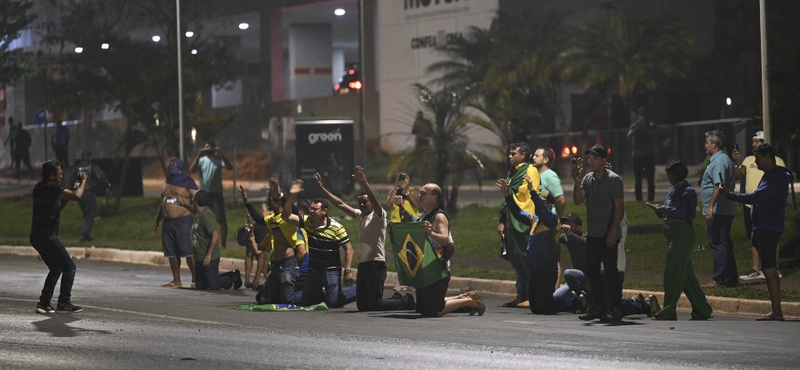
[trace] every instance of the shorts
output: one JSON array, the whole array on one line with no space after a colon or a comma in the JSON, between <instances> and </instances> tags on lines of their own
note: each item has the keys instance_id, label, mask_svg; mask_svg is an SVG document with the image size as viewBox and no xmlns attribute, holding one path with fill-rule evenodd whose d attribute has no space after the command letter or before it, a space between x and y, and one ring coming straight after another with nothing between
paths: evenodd
<instances>
[{"instance_id":1,"label":"shorts","mask_svg":"<svg viewBox=\"0 0 800 370\"><path fill-rule=\"evenodd\" d=\"M162 247L164 252L164 256L168 258L177 258L192 257L193 253L191 243L191 238L193 218L189 215L175 219L165 219L162 226Z\"/></svg>"},{"instance_id":2,"label":"shorts","mask_svg":"<svg viewBox=\"0 0 800 370\"><path fill-rule=\"evenodd\" d=\"M752 243L754 248L758 251L761 265L761 269L762 271L767 269L776 268L777 258L777 252L781 233L772 230L764 229L759 230L754 230L752 236Z\"/></svg>"},{"instance_id":3,"label":"shorts","mask_svg":"<svg viewBox=\"0 0 800 370\"><path fill-rule=\"evenodd\" d=\"M227 223L225 212L223 195L220 193L212 192L208 192L209 196L209 202L208 206L213 212L216 218L217 222L221 225L226 225Z\"/></svg>"},{"instance_id":4,"label":"shorts","mask_svg":"<svg viewBox=\"0 0 800 370\"><path fill-rule=\"evenodd\" d=\"M450 278L449 277L438 280L428 287L416 289L417 307L417 312L426 317L439 317L439 312L443 311L445 304L445 297L449 284Z\"/></svg>"}]
</instances>

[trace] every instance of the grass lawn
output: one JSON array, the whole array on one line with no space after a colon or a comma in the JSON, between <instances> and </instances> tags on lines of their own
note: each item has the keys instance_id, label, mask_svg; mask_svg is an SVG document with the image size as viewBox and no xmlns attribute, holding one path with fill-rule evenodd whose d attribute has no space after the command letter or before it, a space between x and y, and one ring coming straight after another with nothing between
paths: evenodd
<instances>
[{"instance_id":1,"label":"grass lawn","mask_svg":"<svg viewBox=\"0 0 800 370\"><path fill-rule=\"evenodd\" d=\"M456 244L456 254L453 260L452 273L457 276L512 280L514 275L510 265L499 257L499 238L496 231L498 209L494 207L471 206L464 209L452 221L452 231ZM160 233L153 233L152 225L158 210L159 198L123 198L119 215L106 216L109 200L99 199L98 219L92 232L93 246L137 250L161 251ZM651 233L637 234L629 233L626 244L627 261L625 287L660 291L666 250L666 240L659 230L660 220L640 202L626 202L626 212L632 229L646 229ZM29 245L28 238L31 216L31 197L4 198L0 226L0 245ZM76 204L70 204L62 211L60 239L68 246L78 246L83 213ZM237 246L233 234L245 217L246 211L242 205L235 206L229 203L226 210L229 223L228 249L222 251L222 256L242 258L245 250ZM733 237L739 273L750 270L751 261L749 243L743 230L741 213L734 221ZM769 299L764 285L729 289L705 289L706 294L753 299ZM796 269L783 271L782 296L785 301L800 301L800 277ZM711 276L712 258L710 251L692 253L692 262L701 283L707 282ZM331 209L330 214L344 224L352 240L357 240L358 230L356 221L347 217L337 209ZM700 217L694 221L698 246L706 243L704 220ZM575 206L568 202L567 212L573 212L585 219L585 206ZM566 249L562 246L562 266L572 266ZM793 226L787 224L787 232L782 236L781 244L792 236L795 230ZM787 219L791 219L790 211L787 207Z\"/></svg>"}]
</instances>

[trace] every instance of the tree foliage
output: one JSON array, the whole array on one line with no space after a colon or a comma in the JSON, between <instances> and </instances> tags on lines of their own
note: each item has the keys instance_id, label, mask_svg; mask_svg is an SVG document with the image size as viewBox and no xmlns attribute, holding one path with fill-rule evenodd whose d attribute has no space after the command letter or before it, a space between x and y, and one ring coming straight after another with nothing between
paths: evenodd
<instances>
[{"instance_id":1,"label":"tree foliage","mask_svg":"<svg viewBox=\"0 0 800 370\"><path fill-rule=\"evenodd\" d=\"M621 97L631 116L635 111L634 101L636 94L655 90L661 81L667 78L684 78L695 55L696 38L681 24L663 17L628 13L616 11L603 14L583 29L574 30L572 41L573 47L566 56L565 78L586 88L605 93L609 91Z\"/></svg>"},{"instance_id":2,"label":"tree foliage","mask_svg":"<svg viewBox=\"0 0 800 370\"><path fill-rule=\"evenodd\" d=\"M53 110L62 116L76 115L80 112L89 112L102 107L110 107L120 112L125 119L126 127L119 136L120 156L127 160L136 148L153 147L160 158L170 155L177 156L179 151L176 33L184 35L185 29L176 30L174 3L156 0L131 1L117 0L52 0L51 5L58 8L59 19L47 24L43 32L46 43L52 49L47 55L48 74ZM210 90L212 86L234 79L242 68L224 41L205 35L199 25L192 25L195 37L183 39L181 51L183 72L184 109L188 118L186 127L191 127L197 105L197 96ZM200 20L206 9L203 2L184 1L181 19ZM198 117L206 127L215 115L202 111ZM153 33L161 35L161 41L156 43L149 39ZM219 117L220 121L230 123L229 117ZM75 53L74 47L82 47L82 53Z\"/></svg>"},{"instance_id":3,"label":"tree foliage","mask_svg":"<svg viewBox=\"0 0 800 370\"><path fill-rule=\"evenodd\" d=\"M13 43L22 35L22 31L29 27L36 18L36 15L32 13L33 2L29 0L0 0L0 85L11 83L22 77L28 76L36 72L36 65L30 54L19 48L13 48Z\"/></svg>"},{"instance_id":4,"label":"tree foliage","mask_svg":"<svg viewBox=\"0 0 800 370\"><path fill-rule=\"evenodd\" d=\"M390 164L389 173L407 171L413 178L434 182L442 187L443 195L443 205L451 213L457 213L458 189L463 180L466 170L482 167L486 160L481 154L468 151L470 129L479 127L490 129L485 125L471 120L463 114L464 102L462 95L456 90L444 88L436 92L421 84L414 84L423 110L415 123L420 144L415 148L409 148L394 155Z\"/></svg>"},{"instance_id":5,"label":"tree foliage","mask_svg":"<svg viewBox=\"0 0 800 370\"><path fill-rule=\"evenodd\" d=\"M561 86L561 71L563 67L560 58L566 45L561 15L555 14L540 17L499 13L488 28L470 27L464 36L438 48L448 59L435 63L428 67L427 72L440 75L432 82L463 91L469 106L478 110L486 116L490 129L500 140L499 150L502 156L510 141L507 123L511 118L552 116L563 123L563 116L558 99Z\"/></svg>"}]
</instances>

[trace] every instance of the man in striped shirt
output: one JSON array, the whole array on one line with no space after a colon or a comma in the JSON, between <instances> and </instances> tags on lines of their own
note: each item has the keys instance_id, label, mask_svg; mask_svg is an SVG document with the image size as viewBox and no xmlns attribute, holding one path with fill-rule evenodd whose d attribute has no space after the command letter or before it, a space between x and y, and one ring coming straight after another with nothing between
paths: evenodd
<instances>
[{"instance_id":1,"label":"man in striped shirt","mask_svg":"<svg viewBox=\"0 0 800 370\"><path fill-rule=\"evenodd\" d=\"M303 182L300 178L292 183L282 214L283 219L304 229L308 235L307 245L310 259L308 276L303 289L302 305L311 305L324 302L331 308L341 307L356 300L356 291L355 280L351 270L351 266L353 255L353 249L346 231L343 225L328 216L328 203L326 199L318 198L313 200L309 209L309 214L302 217L291 213L290 205L294 203L299 193L303 191L302 187ZM340 248L345 250L345 263L343 276L341 261L339 253ZM342 277L347 288L343 289L340 284Z\"/></svg>"}]
</instances>

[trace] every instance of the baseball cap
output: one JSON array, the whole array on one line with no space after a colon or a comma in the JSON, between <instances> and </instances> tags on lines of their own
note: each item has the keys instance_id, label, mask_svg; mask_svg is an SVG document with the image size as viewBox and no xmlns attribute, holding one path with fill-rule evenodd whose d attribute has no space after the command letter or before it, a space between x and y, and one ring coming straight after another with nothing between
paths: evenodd
<instances>
[{"instance_id":1,"label":"baseball cap","mask_svg":"<svg viewBox=\"0 0 800 370\"><path fill-rule=\"evenodd\" d=\"M766 142L764 136L764 132L762 131L757 131L755 135L752 139L756 139L760 140L764 142Z\"/></svg>"},{"instance_id":2,"label":"baseball cap","mask_svg":"<svg viewBox=\"0 0 800 370\"><path fill-rule=\"evenodd\" d=\"M566 216L567 217L562 217L561 220L562 223L567 222L571 222L582 226L582 222L580 217L577 214L571 213Z\"/></svg>"},{"instance_id":3,"label":"baseball cap","mask_svg":"<svg viewBox=\"0 0 800 370\"><path fill-rule=\"evenodd\" d=\"M594 145L588 150L583 153L588 154L594 154L600 157L601 158L606 158L607 154L607 150L601 145Z\"/></svg>"}]
</instances>

